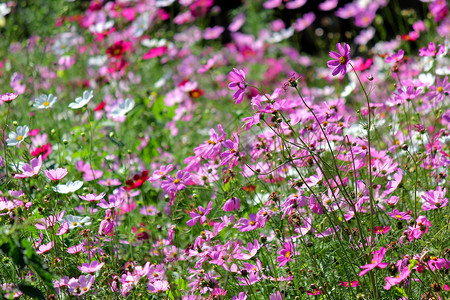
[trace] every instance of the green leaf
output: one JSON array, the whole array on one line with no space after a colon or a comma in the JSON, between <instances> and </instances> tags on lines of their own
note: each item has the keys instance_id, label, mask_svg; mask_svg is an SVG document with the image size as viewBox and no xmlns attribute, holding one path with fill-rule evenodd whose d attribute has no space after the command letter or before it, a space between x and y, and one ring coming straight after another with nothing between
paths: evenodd
<instances>
[{"instance_id":1,"label":"green leaf","mask_svg":"<svg viewBox=\"0 0 450 300\"><path fill-rule=\"evenodd\" d=\"M20 291L22 292L26 295L31 297L35 299L40 299L45 300L45 297L43 293L37 288L30 285L19 283L18 286Z\"/></svg>"}]
</instances>

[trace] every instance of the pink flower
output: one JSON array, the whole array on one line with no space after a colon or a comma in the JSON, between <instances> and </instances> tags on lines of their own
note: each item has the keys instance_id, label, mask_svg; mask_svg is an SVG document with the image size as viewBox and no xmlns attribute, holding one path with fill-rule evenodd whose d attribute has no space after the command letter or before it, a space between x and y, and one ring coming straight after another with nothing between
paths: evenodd
<instances>
[{"instance_id":1,"label":"pink flower","mask_svg":"<svg viewBox=\"0 0 450 300\"><path fill-rule=\"evenodd\" d=\"M227 212L229 212L235 210L239 210L240 206L240 199L235 197L231 198L232 199L227 200L223 207L223 210Z\"/></svg>"},{"instance_id":2,"label":"pink flower","mask_svg":"<svg viewBox=\"0 0 450 300\"><path fill-rule=\"evenodd\" d=\"M347 44L345 42L343 47L339 42L336 46L339 52L339 53L332 51L329 52L330 57L334 58L334 60L331 60L327 62L327 66L330 68L334 68L333 73L332 71L332 76L335 76L340 73L342 77L346 74L347 68L350 62L350 46Z\"/></svg>"},{"instance_id":3,"label":"pink flower","mask_svg":"<svg viewBox=\"0 0 450 300\"><path fill-rule=\"evenodd\" d=\"M104 198L100 199L100 203L97 203L97 205L104 209L108 209L118 207L123 203L124 199L121 197L117 195L109 195L108 198L109 204Z\"/></svg>"},{"instance_id":4,"label":"pink flower","mask_svg":"<svg viewBox=\"0 0 450 300\"><path fill-rule=\"evenodd\" d=\"M339 285L347 287L353 287L360 286L359 282L357 281L345 282L339 281Z\"/></svg>"},{"instance_id":5,"label":"pink flower","mask_svg":"<svg viewBox=\"0 0 450 300\"><path fill-rule=\"evenodd\" d=\"M250 259L256 255L258 250L261 248L258 242L259 241L255 239L253 244L249 242L248 244L248 248L244 248L243 250L245 250L249 252L249 254L241 252L237 253L232 256L236 259L242 260L246 260Z\"/></svg>"},{"instance_id":6,"label":"pink flower","mask_svg":"<svg viewBox=\"0 0 450 300\"><path fill-rule=\"evenodd\" d=\"M245 89L247 85L246 82L245 74L243 70L239 70L235 68L232 69L234 70L229 73L229 78L231 81L228 86L229 89L233 90L237 90L233 97L233 100L236 100L236 104L237 104L241 103L244 97Z\"/></svg>"},{"instance_id":7,"label":"pink flower","mask_svg":"<svg viewBox=\"0 0 450 300\"><path fill-rule=\"evenodd\" d=\"M394 209L393 212L388 212L388 214L389 216L398 220L407 220L411 219L411 215L410 215L406 212L401 212L397 209Z\"/></svg>"},{"instance_id":8,"label":"pink flower","mask_svg":"<svg viewBox=\"0 0 450 300\"><path fill-rule=\"evenodd\" d=\"M67 169L65 168L58 168L56 169L48 170L44 170L44 173L46 177L53 181L58 181L64 178L68 173Z\"/></svg>"},{"instance_id":9,"label":"pink flower","mask_svg":"<svg viewBox=\"0 0 450 300\"><path fill-rule=\"evenodd\" d=\"M110 179L103 180L99 180L97 183L104 186L118 186L122 184L118 179L114 179L108 178Z\"/></svg>"},{"instance_id":10,"label":"pink flower","mask_svg":"<svg viewBox=\"0 0 450 300\"><path fill-rule=\"evenodd\" d=\"M387 57L385 60L386 63L395 63L403 59L404 55L404 51L405 50L401 49L397 52L399 53L395 53Z\"/></svg>"},{"instance_id":11,"label":"pink flower","mask_svg":"<svg viewBox=\"0 0 450 300\"><path fill-rule=\"evenodd\" d=\"M319 4L319 9L323 10L324 11L328 11L334 9L338 4L338 0L327 0Z\"/></svg>"},{"instance_id":12,"label":"pink flower","mask_svg":"<svg viewBox=\"0 0 450 300\"><path fill-rule=\"evenodd\" d=\"M54 244L54 242L52 241L47 244L39 246L38 250L36 250L37 255L38 254L42 254L46 252L47 252L53 248Z\"/></svg>"},{"instance_id":13,"label":"pink flower","mask_svg":"<svg viewBox=\"0 0 450 300\"><path fill-rule=\"evenodd\" d=\"M444 198L447 191L447 189L440 186L438 186L436 190L432 190L425 192L425 193L422 197L425 201L425 202L422 207L423 211L430 210L439 209L447 206L448 204L448 198Z\"/></svg>"},{"instance_id":14,"label":"pink flower","mask_svg":"<svg viewBox=\"0 0 450 300\"><path fill-rule=\"evenodd\" d=\"M250 231L255 230L255 229L260 227L260 222L257 217L255 213L251 213L249 216L249 219L241 218L235 226L236 227L242 232Z\"/></svg>"},{"instance_id":15,"label":"pink flower","mask_svg":"<svg viewBox=\"0 0 450 300\"><path fill-rule=\"evenodd\" d=\"M269 300L283 300L282 296L281 295L280 291L275 292L277 293L272 294L269 296Z\"/></svg>"},{"instance_id":16,"label":"pink flower","mask_svg":"<svg viewBox=\"0 0 450 300\"><path fill-rule=\"evenodd\" d=\"M426 47L419 49L419 55L421 56L425 56L436 57L443 54L445 50L445 48L441 45L440 44L438 45L439 49L437 51L436 46L433 42L431 42L428 44L428 48Z\"/></svg>"},{"instance_id":17,"label":"pink flower","mask_svg":"<svg viewBox=\"0 0 450 300\"><path fill-rule=\"evenodd\" d=\"M174 178L169 175L167 175L167 180L163 180L161 183L161 187L164 191L169 192L175 192L186 188L186 187L185 183L189 181L190 179L190 174L180 170L176 173L176 177Z\"/></svg>"},{"instance_id":18,"label":"pink flower","mask_svg":"<svg viewBox=\"0 0 450 300\"><path fill-rule=\"evenodd\" d=\"M161 166L160 169L154 171L152 176L147 181L154 182L160 179L165 176L171 171L173 170L173 166L170 164L166 166L164 165Z\"/></svg>"},{"instance_id":19,"label":"pink flower","mask_svg":"<svg viewBox=\"0 0 450 300\"><path fill-rule=\"evenodd\" d=\"M10 102L17 98L18 94L17 92L12 93L8 92L5 94L0 94L0 101L6 102Z\"/></svg>"},{"instance_id":20,"label":"pink flower","mask_svg":"<svg viewBox=\"0 0 450 300\"><path fill-rule=\"evenodd\" d=\"M91 287L95 280L95 277L90 275L84 276L86 275L81 275L78 279L72 278L70 279L68 284L69 286L69 292L73 295L79 296L85 294Z\"/></svg>"},{"instance_id":21,"label":"pink flower","mask_svg":"<svg viewBox=\"0 0 450 300\"><path fill-rule=\"evenodd\" d=\"M79 195L79 198L86 201L91 202L98 201L104 198L105 194L105 193L102 192L102 193L98 195L94 193L92 194L88 194L85 196Z\"/></svg>"},{"instance_id":22,"label":"pink flower","mask_svg":"<svg viewBox=\"0 0 450 300\"><path fill-rule=\"evenodd\" d=\"M224 28L220 26L216 26L212 27L206 28L203 34L203 38L206 40L212 40L217 39L221 35L224 30Z\"/></svg>"},{"instance_id":23,"label":"pink flower","mask_svg":"<svg viewBox=\"0 0 450 300\"><path fill-rule=\"evenodd\" d=\"M163 280L159 280L152 283L149 283L147 287L149 292L154 293L164 292L168 290L169 290L169 284L167 281Z\"/></svg>"},{"instance_id":24,"label":"pink flower","mask_svg":"<svg viewBox=\"0 0 450 300\"><path fill-rule=\"evenodd\" d=\"M384 289L389 290L391 287L399 284L408 278L411 272L411 271L409 268L409 266L407 266L403 268L402 273L398 275L395 277L387 277L385 278L386 284L384 287Z\"/></svg>"},{"instance_id":25,"label":"pink flower","mask_svg":"<svg viewBox=\"0 0 450 300\"><path fill-rule=\"evenodd\" d=\"M40 156L37 158L33 158L30 162L30 164L24 164L22 168L23 169L23 173L21 174L15 174L14 177L17 178L25 178L32 177L38 174L39 173L42 166L42 157Z\"/></svg>"},{"instance_id":26,"label":"pink flower","mask_svg":"<svg viewBox=\"0 0 450 300\"><path fill-rule=\"evenodd\" d=\"M164 55L167 51L168 51L166 46L163 46L159 47L150 49L147 53L143 55L143 59L146 60Z\"/></svg>"},{"instance_id":27,"label":"pink flower","mask_svg":"<svg viewBox=\"0 0 450 300\"><path fill-rule=\"evenodd\" d=\"M280 249L277 253L281 255L277 257L277 261L280 263L279 266L280 267L284 266L286 264L290 261L294 251L293 246L291 242L286 242L282 245L284 245L284 248Z\"/></svg>"},{"instance_id":28,"label":"pink flower","mask_svg":"<svg viewBox=\"0 0 450 300\"><path fill-rule=\"evenodd\" d=\"M191 227L192 227L196 224L199 219L201 224L204 224L202 223L206 222L206 215L211 211L212 205L212 201L210 201L206 209L201 206L200 205L198 209L198 213L196 212L191 212L190 215L192 219L188 221L187 220L187 225Z\"/></svg>"},{"instance_id":29,"label":"pink flower","mask_svg":"<svg viewBox=\"0 0 450 300\"><path fill-rule=\"evenodd\" d=\"M360 267L363 269L366 269L359 273L359 276L363 276L364 275L371 270L376 268L378 267L382 269L383 268L387 267L389 264L390 263L382 263L382 261L385 255L386 251L387 250L383 247L381 247L379 251L374 251L373 253L374 255L371 264L367 264Z\"/></svg>"},{"instance_id":30,"label":"pink flower","mask_svg":"<svg viewBox=\"0 0 450 300\"><path fill-rule=\"evenodd\" d=\"M93 273L99 270L103 267L104 263L100 263L96 260L95 260L90 263L83 263L82 266L78 266L77 268L82 272L87 273Z\"/></svg>"},{"instance_id":31,"label":"pink flower","mask_svg":"<svg viewBox=\"0 0 450 300\"><path fill-rule=\"evenodd\" d=\"M316 18L314 13L312 12L308 13L307 13L301 18L297 19L293 26L294 29L299 32L302 31L308 27L314 22L315 18Z\"/></svg>"}]
</instances>

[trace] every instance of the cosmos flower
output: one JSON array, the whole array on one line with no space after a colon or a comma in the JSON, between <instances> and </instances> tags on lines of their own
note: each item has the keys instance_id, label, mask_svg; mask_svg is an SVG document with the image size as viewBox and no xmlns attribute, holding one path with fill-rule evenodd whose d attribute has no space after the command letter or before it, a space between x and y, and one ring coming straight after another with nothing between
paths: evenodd
<instances>
[{"instance_id":1,"label":"cosmos flower","mask_svg":"<svg viewBox=\"0 0 450 300\"><path fill-rule=\"evenodd\" d=\"M4 94L0 94L0 101L6 102L10 102L17 98L18 94L17 92L13 93L7 92L9 93Z\"/></svg>"},{"instance_id":2,"label":"cosmos flower","mask_svg":"<svg viewBox=\"0 0 450 300\"><path fill-rule=\"evenodd\" d=\"M125 116L126 114L134 108L135 104L135 100L133 99L126 98L125 100L116 107L112 109L111 114L112 118L116 118Z\"/></svg>"},{"instance_id":3,"label":"cosmos flower","mask_svg":"<svg viewBox=\"0 0 450 300\"><path fill-rule=\"evenodd\" d=\"M8 134L8 139L6 140L7 144L7 146L15 146L20 144L29 134L29 127L26 125L22 126L19 126L17 127L15 132L13 131Z\"/></svg>"},{"instance_id":4,"label":"cosmos flower","mask_svg":"<svg viewBox=\"0 0 450 300\"><path fill-rule=\"evenodd\" d=\"M14 177L17 178L25 178L32 177L36 175L40 172L42 165L42 156L37 157L39 158L33 158L30 162L30 164L24 164L22 167L23 173L21 174L15 174Z\"/></svg>"},{"instance_id":5,"label":"cosmos flower","mask_svg":"<svg viewBox=\"0 0 450 300\"><path fill-rule=\"evenodd\" d=\"M330 68L334 68L332 75L335 76L340 73L342 77L346 74L347 68L350 62L350 46L347 44L345 42L343 47L339 42L336 46L339 52L331 51L330 50L329 55L334 59L327 62L327 66Z\"/></svg>"},{"instance_id":6,"label":"cosmos flower","mask_svg":"<svg viewBox=\"0 0 450 300\"><path fill-rule=\"evenodd\" d=\"M83 186L83 182L81 181L77 181L71 182L73 181L69 181L65 184L60 184L55 187L53 187L53 190L58 193L65 194L66 194L77 191L79 189Z\"/></svg>"},{"instance_id":7,"label":"cosmos flower","mask_svg":"<svg viewBox=\"0 0 450 300\"><path fill-rule=\"evenodd\" d=\"M235 68L232 69L234 70L229 73L229 78L231 81L228 86L229 89L233 90L237 90L233 97L233 100L236 100L236 104L238 104L243 101L246 86L246 82L245 73L243 70L239 70Z\"/></svg>"},{"instance_id":8,"label":"cosmos flower","mask_svg":"<svg viewBox=\"0 0 450 300\"><path fill-rule=\"evenodd\" d=\"M48 170L44 170L44 173L46 177L53 181L58 181L64 178L68 173L67 169L65 168L58 168L56 169Z\"/></svg>"},{"instance_id":9,"label":"cosmos flower","mask_svg":"<svg viewBox=\"0 0 450 300\"><path fill-rule=\"evenodd\" d=\"M93 97L93 91L84 91L82 97L77 97L73 103L72 101L69 105L69 108L73 109L77 109L81 108L87 104Z\"/></svg>"},{"instance_id":10,"label":"cosmos flower","mask_svg":"<svg viewBox=\"0 0 450 300\"><path fill-rule=\"evenodd\" d=\"M40 109L47 109L52 107L57 101L57 97L56 97L51 94L47 95L43 94L38 98L35 99L33 105L33 107Z\"/></svg>"}]
</instances>

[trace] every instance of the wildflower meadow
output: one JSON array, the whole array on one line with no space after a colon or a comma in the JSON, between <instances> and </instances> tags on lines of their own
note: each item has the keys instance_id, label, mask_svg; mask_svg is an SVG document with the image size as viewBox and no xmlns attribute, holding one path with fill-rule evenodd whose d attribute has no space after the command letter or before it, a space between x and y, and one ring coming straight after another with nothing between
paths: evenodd
<instances>
[{"instance_id":1,"label":"wildflower meadow","mask_svg":"<svg viewBox=\"0 0 450 300\"><path fill-rule=\"evenodd\" d=\"M0 299L233 299L335 299L450 299L450 210L449 206L450 134L450 21L448 1L438 0L95 0L7 0L0 3Z\"/></svg>"}]
</instances>

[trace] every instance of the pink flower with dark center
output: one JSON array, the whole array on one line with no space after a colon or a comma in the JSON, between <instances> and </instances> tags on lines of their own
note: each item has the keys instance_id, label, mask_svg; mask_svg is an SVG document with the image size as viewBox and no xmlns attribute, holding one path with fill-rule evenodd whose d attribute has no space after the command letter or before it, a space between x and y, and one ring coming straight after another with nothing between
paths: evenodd
<instances>
[{"instance_id":1,"label":"pink flower with dark center","mask_svg":"<svg viewBox=\"0 0 450 300\"><path fill-rule=\"evenodd\" d=\"M14 177L17 178L27 178L32 177L38 174L39 173L42 166L42 157L40 156L37 158L33 158L30 162L30 164L24 164L22 168L23 169L23 173L21 174L15 174Z\"/></svg>"},{"instance_id":2,"label":"pink flower with dark center","mask_svg":"<svg viewBox=\"0 0 450 300\"><path fill-rule=\"evenodd\" d=\"M46 177L53 181L58 181L64 178L68 173L67 169L65 168L58 168L56 169L48 170L44 170L44 173Z\"/></svg>"},{"instance_id":3,"label":"pink flower with dark center","mask_svg":"<svg viewBox=\"0 0 450 300\"><path fill-rule=\"evenodd\" d=\"M228 88L232 90L237 90L233 97L233 100L236 100L236 104L237 104L241 103L244 97L245 90L247 85L246 82L245 74L243 70L239 70L235 68L232 69L234 70L229 73L229 78L231 82L229 83Z\"/></svg>"},{"instance_id":4,"label":"pink flower with dark center","mask_svg":"<svg viewBox=\"0 0 450 300\"><path fill-rule=\"evenodd\" d=\"M377 267L382 269L386 267L390 264L388 263L382 263L382 261L385 255L386 251L385 247L381 247L380 250L376 251L373 252L374 255L371 264L367 264L360 267L365 270L359 273L359 277L364 275L371 270L377 268Z\"/></svg>"},{"instance_id":5,"label":"pink flower with dark center","mask_svg":"<svg viewBox=\"0 0 450 300\"><path fill-rule=\"evenodd\" d=\"M330 50L329 55L334 59L327 62L327 66L330 68L334 68L333 73L332 71L332 76L335 76L340 73L342 77L346 74L347 68L350 63L350 46L347 44L345 42L343 47L339 42L336 46L339 52L331 51Z\"/></svg>"}]
</instances>

